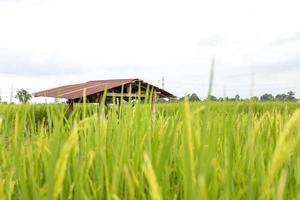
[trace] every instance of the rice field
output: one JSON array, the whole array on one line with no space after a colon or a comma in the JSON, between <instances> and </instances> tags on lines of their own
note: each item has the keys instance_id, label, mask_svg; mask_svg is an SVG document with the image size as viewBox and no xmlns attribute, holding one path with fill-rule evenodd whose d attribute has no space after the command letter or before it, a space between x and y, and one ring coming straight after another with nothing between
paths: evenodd
<instances>
[{"instance_id":1,"label":"rice field","mask_svg":"<svg viewBox=\"0 0 300 200\"><path fill-rule=\"evenodd\" d=\"M251 102L203 102L192 103L186 102L158 104L156 114L151 113L151 104L144 104L113 106L106 108L95 105L76 105L71 115L67 115L65 105L0 105L0 199L116 199L229 199L300 199L300 107L299 103L273 102L269 103Z\"/></svg>"}]
</instances>

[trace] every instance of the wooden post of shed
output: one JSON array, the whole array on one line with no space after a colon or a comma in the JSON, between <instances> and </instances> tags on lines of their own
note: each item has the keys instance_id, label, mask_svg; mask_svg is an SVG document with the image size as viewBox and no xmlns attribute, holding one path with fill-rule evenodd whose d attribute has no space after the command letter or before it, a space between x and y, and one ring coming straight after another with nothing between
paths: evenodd
<instances>
[{"instance_id":1,"label":"wooden post of shed","mask_svg":"<svg viewBox=\"0 0 300 200\"><path fill-rule=\"evenodd\" d=\"M101 115L102 117L105 116L105 102L104 102L103 107L102 105L102 101L104 100L105 101L105 99L104 99L103 98L103 94L101 91L98 96L99 110L100 117Z\"/></svg>"},{"instance_id":2,"label":"wooden post of shed","mask_svg":"<svg viewBox=\"0 0 300 200\"><path fill-rule=\"evenodd\" d=\"M73 112L74 106L74 100L68 100L67 105L68 103L68 107L67 110L68 114L71 114Z\"/></svg>"},{"instance_id":3,"label":"wooden post of shed","mask_svg":"<svg viewBox=\"0 0 300 200\"><path fill-rule=\"evenodd\" d=\"M102 94L101 91L98 95L98 100L99 106L101 106L102 98Z\"/></svg>"}]
</instances>

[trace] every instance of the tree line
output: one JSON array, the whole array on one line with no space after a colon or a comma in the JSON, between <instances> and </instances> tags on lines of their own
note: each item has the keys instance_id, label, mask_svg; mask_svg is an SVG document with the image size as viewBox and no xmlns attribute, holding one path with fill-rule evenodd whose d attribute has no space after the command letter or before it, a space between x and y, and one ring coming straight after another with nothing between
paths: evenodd
<instances>
[{"instance_id":1,"label":"tree line","mask_svg":"<svg viewBox=\"0 0 300 200\"><path fill-rule=\"evenodd\" d=\"M170 101L181 101L185 99L186 98L190 101L205 101L209 100L214 101L261 101L298 101L295 97L295 92L291 91L290 91L285 94L278 94L274 96L271 94L266 93L259 97L255 96L251 97L250 99L248 98L244 99L240 97L240 95L236 94L234 98L225 97L225 98L213 96L214 95L210 95L205 99L201 100L196 93L189 94L178 99L173 99ZM24 89L20 89L17 93L15 97L21 103L27 103L31 100L32 96L29 92ZM163 99L159 99L158 102L162 103L167 101ZM1 95L0 98L0 103L6 104L8 102L2 102L1 99Z\"/></svg>"},{"instance_id":2,"label":"tree line","mask_svg":"<svg viewBox=\"0 0 300 200\"><path fill-rule=\"evenodd\" d=\"M189 94L180 98L179 97L179 101L183 100L186 98L190 101L205 101L209 100L214 101L297 101L296 97L295 96L295 92L291 91L290 91L285 94L278 94L274 96L271 94L266 93L266 94L261 95L260 97L254 96L250 98L241 98L239 94L236 94L235 97L232 98L228 97L222 98L224 97L218 97L211 95L210 95L205 99L201 100L196 93Z\"/></svg>"},{"instance_id":3,"label":"tree line","mask_svg":"<svg viewBox=\"0 0 300 200\"><path fill-rule=\"evenodd\" d=\"M30 103L28 102L32 99L32 95L27 91L28 90L22 89L18 91L15 97L17 99L18 99L19 102L24 104L26 103ZM0 103L5 104L7 104L7 102L2 102L2 99L0 95Z\"/></svg>"}]
</instances>

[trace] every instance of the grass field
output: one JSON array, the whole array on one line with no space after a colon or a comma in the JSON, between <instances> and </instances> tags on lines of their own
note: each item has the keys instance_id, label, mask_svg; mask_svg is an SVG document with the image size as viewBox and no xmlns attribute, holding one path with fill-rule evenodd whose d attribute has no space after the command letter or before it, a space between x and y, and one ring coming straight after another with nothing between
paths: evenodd
<instances>
[{"instance_id":1,"label":"grass field","mask_svg":"<svg viewBox=\"0 0 300 200\"><path fill-rule=\"evenodd\" d=\"M66 117L64 105L0 105L0 199L131 199L294 199L300 199L300 109L299 103L216 102L194 103L181 102L170 104L159 104L155 116L151 112L151 106L146 104L114 106L104 112L101 107L90 105L76 106L74 112Z\"/></svg>"}]
</instances>

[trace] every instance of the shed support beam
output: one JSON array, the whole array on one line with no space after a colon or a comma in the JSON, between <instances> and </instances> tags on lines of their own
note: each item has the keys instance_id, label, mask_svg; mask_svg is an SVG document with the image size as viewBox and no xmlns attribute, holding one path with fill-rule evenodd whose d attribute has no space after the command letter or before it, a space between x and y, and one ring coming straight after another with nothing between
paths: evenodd
<instances>
[{"instance_id":1,"label":"shed support beam","mask_svg":"<svg viewBox=\"0 0 300 200\"><path fill-rule=\"evenodd\" d=\"M147 95L145 93L141 93L140 95L137 93L118 93L110 92L109 94L108 92L106 96L111 97L140 97L138 96L142 97L146 97ZM160 95L160 92L156 92L154 93L152 94L154 95Z\"/></svg>"},{"instance_id":2,"label":"shed support beam","mask_svg":"<svg viewBox=\"0 0 300 200\"><path fill-rule=\"evenodd\" d=\"M74 106L74 100L69 100L68 102L68 106L67 110L68 114L71 114L73 112Z\"/></svg>"}]
</instances>

